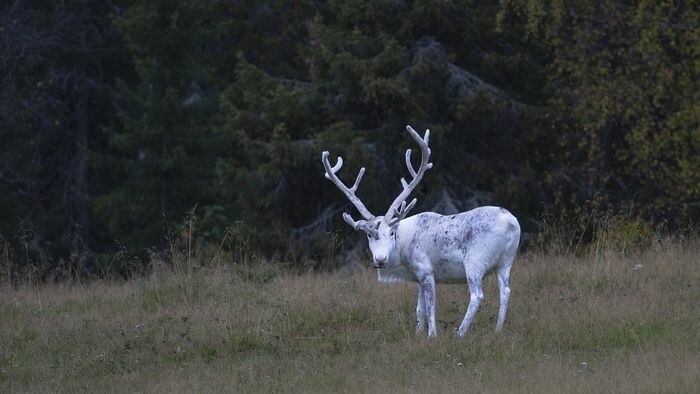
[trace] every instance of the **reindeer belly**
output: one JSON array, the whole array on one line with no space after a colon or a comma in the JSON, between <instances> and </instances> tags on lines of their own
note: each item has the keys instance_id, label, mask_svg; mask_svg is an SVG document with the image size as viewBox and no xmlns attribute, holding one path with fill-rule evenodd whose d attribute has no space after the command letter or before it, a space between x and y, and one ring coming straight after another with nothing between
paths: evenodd
<instances>
[{"instance_id":1,"label":"reindeer belly","mask_svg":"<svg viewBox=\"0 0 700 394\"><path fill-rule=\"evenodd\" d=\"M440 260L434 263L434 273L436 282L440 283L455 284L462 284L467 283L465 270L463 262L458 262L446 260Z\"/></svg>"}]
</instances>

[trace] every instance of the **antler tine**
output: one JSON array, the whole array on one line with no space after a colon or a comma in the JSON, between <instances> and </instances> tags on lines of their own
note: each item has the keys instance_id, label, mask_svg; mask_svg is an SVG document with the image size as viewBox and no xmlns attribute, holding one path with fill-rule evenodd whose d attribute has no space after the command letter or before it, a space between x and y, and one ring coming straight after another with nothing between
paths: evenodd
<instances>
[{"instance_id":1,"label":"antler tine","mask_svg":"<svg viewBox=\"0 0 700 394\"><path fill-rule=\"evenodd\" d=\"M343 216L343 218L353 229L357 230L360 228L361 224L361 222L359 221L355 221L351 216L351 215L346 212L344 212L342 216Z\"/></svg>"},{"instance_id":2,"label":"antler tine","mask_svg":"<svg viewBox=\"0 0 700 394\"><path fill-rule=\"evenodd\" d=\"M405 158L407 167L412 177L415 178L417 174L413 167L411 161L411 157L412 151L410 148L406 150L406 153Z\"/></svg>"},{"instance_id":3,"label":"antler tine","mask_svg":"<svg viewBox=\"0 0 700 394\"><path fill-rule=\"evenodd\" d=\"M322 151L322 162L326 171L325 173L325 177L334 183L346 196L366 220L374 220L375 216L371 214L361 201L355 194L355 192L359 186L365 171L364 167L361 168L353 185L350 189L340 180L336 174L342 167L343 161L339 156L335 165L336 166L331 166L328 159L329 155L329 151ZM351 219L349 215L348 216L352 221L345 220L351 225L356 228L354 223L358 223Z\"/></svg>"},{"instance_id":4,"label":"antler tine","mask_svg":"<svg viewBox=\"0 0 700 394\"><path fill-rule=\"evenodd\" d=\"M334 165L331 169L331 173L335 174L336 173L342 168L343 163L343 159L339 156L337 159L336 165ZM323 152L326 162L329 152L325 151ZM328 171L324 174L327 179L331 179L329 174Z\"/></svg>"},{"instance_id":5,"label":"antler tine","mask_svg":"<svg viewBox=\"0 0 700 394\"><path fill-rule=\"evenodd\" d=\"M401 207L397 210L397 214L402 217L405 217L408 212L414 207L417 202L417 198L414 198L407 206L405 200L402 202Z\"/></svg>"},{"instance_id":6,"label":"antler tine","mask_svg":"<svg viewBox=\"0 0 700 394\"><path fill-rule=\"evenodd\" d=\"M365 167L361 167L354 183L350 190L354 193L357 189L365 172Z\"/></svg>"},{"instance_id":7,"label":"antler tine","mask_svg":"<svg viewBox=\"0 0 700 394\"><path fill-rule=\"evenodd\" d=\"M385 216L390 217L397 217L401 220L415 204L417 200L415 198L407 207L405 201L421 180L428 169L432 168L433 164L429 162L431 151L428 145L429 141L430 132L427 128L423 138L409 125L405 126L409 133L418 144L421 149L421 163L417 172L411 162L411 149L407 149L405 157L407 168L412 178L409 184L404 178L400 178L403 190L390 206Z\"/></svg>"},{"instance_id":8,"label":"antler tine","mask_svg":"<svg viewBox=\"0 0 700 394\"><path fill-rule=\"evenodd\" d=\"M375 231L367 220L363 220L355 221L349 213L344 212L342 216L345 221L355 230L361 230L369 232Z\"/></svg>"},{"instance_id":9,"label":"antler tine","mask_svg":"<svg viewBox=\"0 0 700 394\"><path fill-rule=\"evenodd\" d=\"M397 222L405 218L409 211L414 207L417 202L417 198L415 198L407 205L405 199L401 204L399 208L394 210L394 212L390 220L390 224Z\"/></svg>"}]
</instances>

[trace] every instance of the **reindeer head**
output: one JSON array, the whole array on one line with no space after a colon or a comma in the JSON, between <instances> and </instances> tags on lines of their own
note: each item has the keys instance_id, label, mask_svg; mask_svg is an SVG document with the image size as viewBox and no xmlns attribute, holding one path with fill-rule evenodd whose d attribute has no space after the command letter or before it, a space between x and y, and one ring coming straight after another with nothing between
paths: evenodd
<instances>
[{"instance_id":1,"label":"reindeer head","mask_svg":"<svg viewBox=\"0 0 700 394\"><path fill-rule=\"evenodd\" d=\"M361 168L352 187L348 188L336 175L344 164L342 158L338 157L336 164L332 167L328 159L329 151L322 152L322 161L326 171L324 176L334 183L346 196L365 219L356 221L347 213L343 213L344 220L356 230L364 231L367 235L371 252L373 256L373 267L378 268L383 268L387 265L399 264L395 254L398 226L417 202L415 198L407 205L406 200L422 178L427 170L432 168L432 163L428 163L431 151L428 146L429 138L429 129L422 138L411 126L406 126L407 131L421 147L421 163L419 169L415 170L411 162L411 149L407 149L405 157L408 170L412 178L409 184L405 179L401 178L403 189L399 195L392 203L384 216L374 216L364 205L355 193L365 172L365 167Z\"/></svg>"}]
</instances>

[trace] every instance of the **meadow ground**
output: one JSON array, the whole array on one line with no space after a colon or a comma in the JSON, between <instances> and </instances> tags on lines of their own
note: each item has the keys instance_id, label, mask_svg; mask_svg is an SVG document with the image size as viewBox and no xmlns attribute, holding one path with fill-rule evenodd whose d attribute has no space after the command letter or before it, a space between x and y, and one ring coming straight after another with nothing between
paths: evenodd
<instances>
[{"instance_id":1,"label":"meadow ground","mask_svg":"<svg viewBox=\"0 0 700 394\"><path fill-rule=\"evenodd\" d=\"M270 276L265 269L242 272L235 264L201 268L155 265L152 273L126 281L51 284L0 288L0 392L218 392L620 392L695 392L700 386L700 241L662 238L638 253L587 253L576 258L565 254L527 253L518 257L511 276L512 297L507 322L500 335L493 332L498 303L495 279L489 277L485 284L485 299L467 338L455 338L452 331L462 319L468 299L466 285L442 285L438 287L438 338L433 340L414 336L415 284L378 284L369 268L343 273Z\"/></svg>"}]
</instances>

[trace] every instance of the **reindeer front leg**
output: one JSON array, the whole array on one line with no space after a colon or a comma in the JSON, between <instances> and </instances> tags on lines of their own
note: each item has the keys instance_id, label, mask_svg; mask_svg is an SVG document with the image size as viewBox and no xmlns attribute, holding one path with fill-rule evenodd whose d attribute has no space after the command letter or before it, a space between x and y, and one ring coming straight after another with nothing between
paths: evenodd
<instances>
[{"instance_id":1,"label":"reindeer front leg","mask_svg":"<svg viewBox=\"0 0 700 394\"><path fill-rule=\"evenodd\" d=\"M419 279L419 283L424 300L425 308L425 312L428 317L428 337L436 337L436 286L435 279L433 274L429 274Z\"/></svg>"},{"instance_id":2,"label":"reindeer front leg","mask_svg":"<svg viewBox=\"0 0 700 394\"><path fill-rule=\"evenodd\" d=\"M423 285L419 283L418 288L418 293L416 311L417 324L416 329L416 335L420 335L424 332L426 323L425 299L425 295L423 289Z\"/></svg>"}]
</instances>

